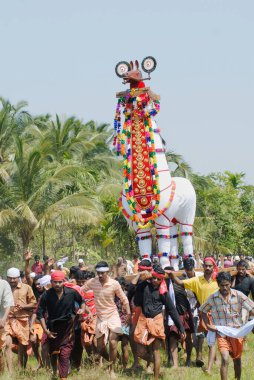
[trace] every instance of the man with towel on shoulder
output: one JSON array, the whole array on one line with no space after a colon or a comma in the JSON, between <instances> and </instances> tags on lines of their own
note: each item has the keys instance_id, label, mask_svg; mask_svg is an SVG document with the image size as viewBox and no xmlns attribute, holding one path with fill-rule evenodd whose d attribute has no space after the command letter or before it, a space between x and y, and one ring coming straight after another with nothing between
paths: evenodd
<instances>
[{"instance_id":1,"label":"man with towel on shoulder","mask_svg":"<svg viewBox=\"0 0 254 380\"><path fill-rule=\"evenodd\" d=\"M161 341L165 340L165 336L163 312L163 307L164 305L168 315L172 318L180 333L182 339L185 339L185 331L175 307L171 301L165 281L165 272L160 265L155 265L151 273L152 275L151 281L143 281L137 287L137 291L140 296L138 301L136 299L136 305L141 307L142 311L139 317L134 334L134 338L138 345L138 356L147 361L148 364L153 361L154 363L154 379L159 380L160 364L160 349Z\"/></svg>"}]
</instances>

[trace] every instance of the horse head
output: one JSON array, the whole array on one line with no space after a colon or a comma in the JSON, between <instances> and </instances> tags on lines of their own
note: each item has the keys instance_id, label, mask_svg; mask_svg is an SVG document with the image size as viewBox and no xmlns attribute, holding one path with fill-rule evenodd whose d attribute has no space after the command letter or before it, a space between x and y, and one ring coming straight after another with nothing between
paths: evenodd
<instances>
[{"instance_id":1,"label":"horse head","mask_svg":"<svg viewBox=\"0 0 254 380\"><path fill-rule=\"evenodd\" d=\"M135 60L135 68L133 61L128 62L124 61L119 62L116 66L115 71L117 75L118 76L123 79L123 84L130 84L130 88L141 88L145 87L144 81L146 80L150 80L150 74L156 67L156 60L152 57L145 57L141 64L143 71L149 74L147 78L143 78L142 73L139 67L139 63L138 60Z\"/></svg>"},{"instance_id":2,"label":"horse head","mask_svg":"<svg viewBox=\"0 0 254 380\"><path fill-rule=\"evenodd\" d=\"M130 64L131 70L127 71L124 75L123 77L124 81L124 84L130 83L130 88L136 88L145 87L145 84L144 84L141 71L139 69L139 63L137 59L135 62L135 69L134 66L133 61L130 61Z\"/></svg>"}]
</instances>

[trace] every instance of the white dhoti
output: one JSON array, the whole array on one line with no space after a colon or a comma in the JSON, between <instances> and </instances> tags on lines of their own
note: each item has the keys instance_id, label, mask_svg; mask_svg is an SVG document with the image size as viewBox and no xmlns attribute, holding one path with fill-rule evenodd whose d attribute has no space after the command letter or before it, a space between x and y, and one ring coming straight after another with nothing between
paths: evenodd
<instances>
[{"instance_id":1,"label":"white dhoti","mask_svg":"<svg viewBox=\"0 0 254 380\"><path fill-rule=\"evenodd\" d=\"M96 334L96 338L99 338L104 335L104 340L105 344L107 344L109 336L110 331L111 332L122 335L123 333L121 325L121 321L117 310L109 317L104 317L97 315Z\"/></svg>"}]
</instances>

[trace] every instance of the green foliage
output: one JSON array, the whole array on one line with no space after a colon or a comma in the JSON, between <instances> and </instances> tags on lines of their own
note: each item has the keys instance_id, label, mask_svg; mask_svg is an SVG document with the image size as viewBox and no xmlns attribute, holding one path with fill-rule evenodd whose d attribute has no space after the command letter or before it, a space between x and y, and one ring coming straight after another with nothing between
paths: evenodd
<instances>
[{"instance_id":1,"label":"green foliage","mask_svg":"<svg viewBox=\"0 0 254 380\"><path fill-rule=\"evenodd\" d=\"M15 106L1 98L0 118L0 256L8 261L11 256L21 259L22 250L29 246L37 254L47 254L56 258L68 255L72 261L77 250L89 263L94 263L101 257L105 257L109 262L113 262L117 256L129 256L138 251L135 237L118 208L118 199L122 186L122 163L113 154L110 145L112 132L108 124L97 125L93 120L86 123L74 117L62 119L58 115L54 118L49 115L32 116L23 108L27 106L23 101ZM194 186L197 194L197 210L194 228L196 250L206 252L221 253L231 251L235 253L242 251L251 255L254 250L254 187L244 183L244 173L213 173L208 176L202 176L194 172L182 156L171 151L166 154L168 162L174 167L173 176L182 176L190 179Z\"/></svg>"}]
</instances>

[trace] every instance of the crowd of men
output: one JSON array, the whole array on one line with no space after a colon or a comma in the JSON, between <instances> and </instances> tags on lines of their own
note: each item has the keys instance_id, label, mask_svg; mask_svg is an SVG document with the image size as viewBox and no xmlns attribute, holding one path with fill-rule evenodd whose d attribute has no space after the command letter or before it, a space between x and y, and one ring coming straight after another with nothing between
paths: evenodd
<instances>
[{"instance_id":1,"label":"crowd of men","mask_svg":"<svg viewBox=\"0 0 254 380\"><path fill-rule=\"evenodd\" d=\"M17 352L19 368L26 368L28 356L32 352L37 360L38 368L45 367L51 369L53 378L67 379L68 375L72 369L79 370L83 364L83 353L86 352L86 362L107 366L111 377L116 378L116 362L125 369L133 371L140 370L141 359L145 361L147 373L153 374L155 380L159 378L161 349L166 349L169 364L175 368L179 367L179 350L183 351L186 359L185 366L191 366L192 349L195 349L195 365L211 375L216 357L216 341L221 357L221 365L220 372L222 380L228 380L228 367L230 355L234 363L235 379L241 379L241 358L246 332L250 332L254 325L253 321L248 322L254 314L254 303L248 296L254 297L254 278L248 262L242 257L236 257L229 266L225 261L231 261L229 257L219 263L212 257L205 257L202 261L203 270L196 268L197 262L192 258L188 258L183 261L183 271L179 273L169 266L162 268L157 260L141 259L136 255L132 261L121 258L111 269L105 261L98 262L92 271L87 269L82 258L78 260L78 265L67 268L65 258L56 263L48 257L44 257L44 264L37 255L32 266L30 264L32 257L31 252L24 253L25 265L24 271L12 267L7 270L6 280L0 279L0 371L4 372L4 365L6 361L9 374L13 373L13 353ZM209 349L208 361L206 364L203 357L203 347L206 336ZM133 357L133 366L129 368L129 354L131 350ZM243 332L241 337L231 336L235 330ZM236 274L231 275L229 268L236 264ZM117 346L121 341L121 353ZM222 266L219 271L218 264Z\"/></svg>"}]
</instances>

